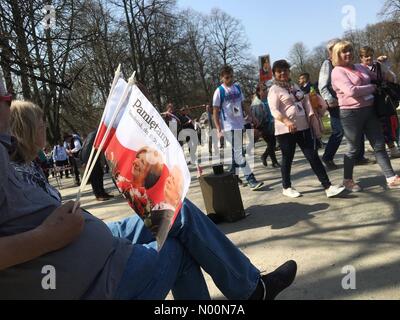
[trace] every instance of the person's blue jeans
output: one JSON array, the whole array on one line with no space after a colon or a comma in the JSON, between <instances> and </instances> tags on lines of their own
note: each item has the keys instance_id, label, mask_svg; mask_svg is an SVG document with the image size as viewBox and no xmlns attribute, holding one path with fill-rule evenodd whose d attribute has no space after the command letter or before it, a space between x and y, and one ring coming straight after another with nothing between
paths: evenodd
<instances>
[{"instance_id":1,"label":"person's blue jeans","mask_svg":"<svg viewBox=\"0 0 400 320\"><path fill-rule=\"evenodd\" d=\"M254 293L260 278L260 272L253 266L249 260L217 227L204 213L188 200L185 200L178 216L161 251L157 253L157 245L149 230L145 227L142 220L136 215L121 221L107 224L115 237L125 238L133 243L133 250L118 288L115 299L164 299L171 289L175 299L187 299L200 300L211 299L200 267L211 276L215 284L228 299L237 300L247 299Z\"/></svg>"},{"instance_id":2,"label":"person's blue jeans","mask_svg":"<svg viewBox=\"0 0 400 320\"><path fill-rule=\"evenodd\" d=\"M356 161L357 157L360 153L360 148L364 147L359 143L361 137L364 141L364 133L366 134L374 150L377 161L381 168L387 179L391 178L396 175L391 164L390 160L385 148L385 143L381 125L375 113L374 106L356 109L344 110L341 113L342 122L347 142L348 150L344 158L344 179L348 180L353 178L354 165Z\"/></svg>"},{"instance_id":3,"label":"person's blue jeans","mask_svg":"<svg viewBox=\"0 0 400 320\"><path fill-rule=\"evenodd\" d=\"M322 158L325 161L333 161L334 158L340 146L344 136L344 133L340 117L340 110L339 106L334 108L330 108L328 109L330 116L330 120L332 132L328 142L326 146L325 152Z\"/></svg>"},{"instance_id":4,"label":"person's blue jeans","mask_svg":"<svg viewBox=\"0 0 400 320\"><path fill-rule=\"evenodd\" d=\"M344 135L344 131L341 120L340 115L340 107L328 108L330 116L330 120L332 132L328 142L326 146L324 154L322 158L325 161L333 161L336 154L342 142ZM365 138L366 137L362 136L360 141L361 145L359 152L357 156L357 160L362 160L365 156Z\"/></svg>"}]
</instances>

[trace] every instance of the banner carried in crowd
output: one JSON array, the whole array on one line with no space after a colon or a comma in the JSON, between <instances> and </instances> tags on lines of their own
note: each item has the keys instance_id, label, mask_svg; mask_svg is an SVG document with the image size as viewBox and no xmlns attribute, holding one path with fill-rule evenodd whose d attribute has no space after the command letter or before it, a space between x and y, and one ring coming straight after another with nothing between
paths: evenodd
<instances>
[{"instance_id":1,"label":"banner carried in crowd","mask_svg":"<svg viewBox=\"0 0 400 320\"><path fill-rule=\"evenodd\" d=\"M105 155L111 169L114 180L118 188L127 200L132 209L143 219L145 224L155 236L160 250L166 239L169 231L179 211L189 188L191 178L181 146L160 115L136 85L133 85L114 123L105 150ZM115 112L122 93L126 91L126 81L119 80L105 110L106 114L100 132L104 137L104 133L110 124L108 113L112 116ZM97 142L100 143L102 136Z\"/></svg>"},{"instance_id":2,"label":"banner carried in crowd","mask_svg":"<svg viewBox=\"0 0 400 320\"><path fill-rule=\"evenodd\" d=\"M265 83L272 79L273 77L271 64L270 57L267 53L267 55L259 57L259 79L260 83Z\"/></svg>"}]
</instances>

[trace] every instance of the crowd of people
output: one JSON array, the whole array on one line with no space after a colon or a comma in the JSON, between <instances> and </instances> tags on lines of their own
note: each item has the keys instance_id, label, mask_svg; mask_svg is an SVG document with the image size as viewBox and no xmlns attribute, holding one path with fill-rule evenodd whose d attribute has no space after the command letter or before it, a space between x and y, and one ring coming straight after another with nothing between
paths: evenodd
<instances>
[{"instance_id":1,"label":"crowd of people","mask_svg":"<svg viewBox=\"0 0 400 320\"><path fill-rule=\"evenodd\" d=\"M157 243L141 219L136 214L122 221L106 224L80 208L73 212L74 202L62 203L61 195L48 181L36 159L46 144L46 127L42 109L29 101L13 100L0 79L0 298L101 299L164 299L171 289L175 299L211 299L201 268L208 273L224 295L230 299L270 300L292 284L297 272L297 263L290 260L273 272L263 275L249 260L193 203L186 198L161 252L157 252ZM260 160L267 167L269 158L273 167L281 170L283 195L292 198L300 197L301 193L292 186L291 172L296 146L300 148L329 198L337 197L345 191L358 192L363 191L352 172L357 163L371 163L364 155L364 141L366 136L375 152L376 160L386 178L388 189L400 189L400 178L393 169L386 145L392 158L398 158L398 119L396 114L378 117L375 95L382 81L396 82L396 77L385 65L387 58L382 56L375 60L373 49L366 47L359 52L360 63L355 63L356 54L350 41L333 40L328 45L329 58L322 65L318 85L312 85L309 73L301 74L297 85L291 80L291 65L285 60L277 60L271 68L273 79L258 83L251 104L247 103L241 87L234 79L234 69L225 65L220 72L221 85L215 90L211 106L206 106L206 117L210 128L215 128L218 138L231 153L230 171L241 182L239 175L241 171L248 186L255 191L261 190L264 184L256 178L247 160L243 140L245 128L254 128L268 145ZM80 184L79 161L85 163L96 135L94 130L85 140L76 134L67 135L54 146L51 157L56 167L72 169L73 174L66 169L65 176L74 175L76 184ZM186 108L177 111L170 103L162 115L166 121L181 130L195 130L196 126ZM338 169L334 159L344 136L346 137L347 151L344 157L343 185L333 185L326 171ZM57 268L57 290L50 291L41 289L39 277L42 266L50 264ZM97 199L111 198L103 188L103 167L99 162L90 180ZM317 151L322 147L322 118L327 110L330 116L332 132L321 159ZM213 139L209 141L209 152L213 151ZM281 162L278 161L277 150L281 152ZM196 147L187 139L190 148Z\"/></svg>"},{"instance_id":2,"label":"crowd of people","mask_svg":"<svg viewBox=\"0 0 400 320\"><path fill-rule=\"evenodd\" d=\"M47 179L51 176L56 179L73 178L75 186L80 186L81 182L81 176L89 159L89 155L91 151L97 131L95 130L88 134L84 139L78 133L69 134L65 133L63 141L60 139L54 147L50 150L47 144L39 150L37 156L34 160L35 164L40 167ZM93 193L97 201L105 201L115 198L112 194L106 192L104 188L104 174L108 172L108 166L102 153L96 162L89 178Z\"/></svg>"},{"instance_id":3,"label":"crowd of people","mask_svg":"<svg viewBox=\"0 0 400 320\"><path fill-rule=\"evenodd\" d=\"M232 159L228 171L238 177L238 182L243 183L238 174L240 169L250 188L256 191L263 187L263 183L257 180L248 164L243 144L243 132L247 129L254 129L256 134L265 140L267 147L261 158L263 165L267 166L269 157L274 168L280 168L282 176L283 194L291 199L302 196L291 184L291 168L297 144L324 188L328 197L335 197L345 191L358 192L362 189L353 176L354 165L369 165L378 163L387 179L388 188L400 188L399 178L394 172L390 160L400 157L399 144L399 121L396 110L398 100L394 103L390 114L380 115L375 104L375 97L380 83L397 83L397 77L389 68L388 58L383 55L374 60L374 49L363 46L357 56L351 43L336 38L327 44L327 59L322 64L318 81L313 85L309 73L301 73L296 84L291 77L291 66L285 59L274 62L272 69L273 80L260 81L256 88L251 103L247 103L239 83L235 82L233 69L227 65L223 67L220 74L221 84L215 91L211 108L208 104L200 122L208 124L210 130L216 130L220 139L231 149ZM342 185L332 186L326 171L338 170L335 157L345 136L348 150L344 158L344 169ZM331 134L326 144L322 140L324 131L323 118L329 112ZM365 138L367 138L376 156L374 160L365 157ZM181 116L169 108L166 113L169 120L182 123ZM214 150L212 144L214 140L210 132L208 149L211 156ZM282 157L281 164L277 158L276 151L281 150ZM324 148L321 158L317 152Z\"/></svg>"}]
</instances>

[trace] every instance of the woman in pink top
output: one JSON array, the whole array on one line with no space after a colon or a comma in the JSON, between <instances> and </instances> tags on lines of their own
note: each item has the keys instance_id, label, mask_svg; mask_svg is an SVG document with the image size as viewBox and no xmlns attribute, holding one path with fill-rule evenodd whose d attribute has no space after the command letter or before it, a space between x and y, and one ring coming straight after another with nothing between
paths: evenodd
<instances>
[{"instance_id":1,"label":"woman in pink top","mask_svg":"<svg viewBox=\"0 0 400 320\"><path fill-rule=\"evenodd\" d=\"M332 74L332 85L337 94L339 100L341 119L345 136L347 141L348 151L344 158L344 185L346 189L353 192L357 192L361 191L361 187L353 180L353 172L355 160L360 152L362 136L365 134L374 149L377 161L385 175L387 180L388 188L393 189L400 188L400 178L395 174L386 151L384 138L380 124L374 108L374 94L376 90L376 86L370 82L375 79L375 74L371 72L368 68L359 64L354 64L354 50L352 44L346 41L342 41L335 45L333 52L332 62L334 67Z\"/></svg>"},{"instance_id":2,"label":"woman in pink top","mask_svg":"<svg viewBox=\"0 0 400 320\"><path fill-rule=\"evenodd\" d=\"M344 191L344 187L337 187L332 185L317 152L315 136L310 128L317 121L310 103L308 96L303 93L297 85L293 84L290 80L290 65L286 60L281 60L274 63L273 68L274 80L274 84L270 89L268 96L268 101L272 114L275 119L275 132L281 148L282 154L282 160L281 169L284 195L291 198L296 198L302 195L291 186L291 168L296 149L296 145L299 145L302 151L324 188L329 198L337 196Z\"/></svg>"}]
</instances>

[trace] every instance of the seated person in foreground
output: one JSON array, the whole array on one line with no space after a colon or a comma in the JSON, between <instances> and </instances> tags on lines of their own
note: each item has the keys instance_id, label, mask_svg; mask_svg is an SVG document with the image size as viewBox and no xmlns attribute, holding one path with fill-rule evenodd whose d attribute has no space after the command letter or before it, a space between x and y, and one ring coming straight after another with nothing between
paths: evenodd
<instances>
[{"instance_id":1,"label":"seated person in foreground","mask_svg":"<svg viewBox=\"0 0 400 320\"><path fill-rule=\"evenodd\" d=\"M73 214L74 202L61 203L61 199L52 192L52 188L44 182L35 178L37 172L27 170L22 176L10 160L10 156L25 152L15 138L9 135L10 103L6 98L0 101L0 299L164 299L171 289L175 299L211 299L201 268L210 275L217 286L228 299L272 300L294 281L297 269L295 261L289 261L273 272L263 276L244 254L189 200L185 200L178 216L161 251L157 252L157 245L150 232L136 214L122 221L106 224L80 208ZM42 267L52 265L56 270L56 290L44 290L41 285L43 277ZM20 119L13 119L14 110L11 106L11 124L18 120L36 136L42 135L37 125L41 119L25 117L22 111ZM0 96L7 96L3 89Z\"/></svg>"}]
</instances>

